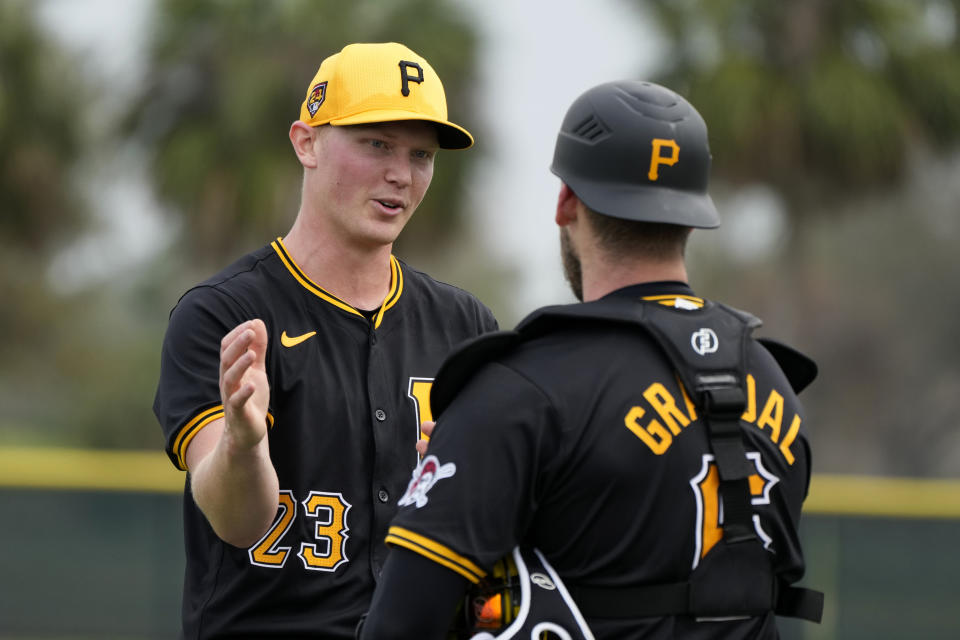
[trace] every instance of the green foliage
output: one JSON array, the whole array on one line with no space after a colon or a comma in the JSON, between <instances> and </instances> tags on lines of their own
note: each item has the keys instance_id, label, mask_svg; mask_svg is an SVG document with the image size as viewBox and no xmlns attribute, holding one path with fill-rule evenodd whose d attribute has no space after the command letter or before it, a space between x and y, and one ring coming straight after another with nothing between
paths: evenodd
<instances>
[{"instance_id":1,"label":"green foliage","mask_svg":"<svg viewBox=\"0 0 960 640\"><path fill-rule=\"evenodd\" d=\"M801 95L797 96L801 131L805 134L803 149L806 171L818 174L825 172L821 177L848 189L852 186L892 180L903 168L907 140L904 107L895 91L883 77L865 70L847 58L823 59L803 86Z\"/></svg>"},{"instance_id":2,"label":"green foliage","mask_svg":"<svg viewBox=\"0 0 960 640\"><path fill-rule=\"evenodd\" d=\"M84 223L84 208L71 187L69 171L80 155L83 143L81 125L84 116L85 90L69 60L52 46L47 37L38 27L32 12L34 5L23 2L1 2L0 7L0 208L0 242L20 248L28 254L39 253L47 256Z\"/></svg>"},{"instance_id":3,"label":"green foliage","mask_svg":"<svg viewBox=\"0 0 960 640\"><path fill-rule=\"evenodd\" d=\"M369 0L354 2L291 0L278 3L168 0L158 3L155 31L142 96L129 115L128 130L153 156L152 169L157 192L184 219L183 250L200 269L218 267L242 253L285 233L297 212L301 173L286 132L298 115L309 82L323 58L351 42L401 41L428 59L444 80L452 119L471 128L466 91L470 86L474 53L472 30L448 3L437 0L416 0L386 4ZM432 188L401 241L401 246L423 251L457 223L459 185L467 166L464 154L442 153Z\"/></svg>"},{"instance_id":4,"label":"green foliage","mask_svg":"<svg viewBox=\"0 0 960 640\"><path fill-rule=\"evenodd\" d=\"M286 135L320 60L350 42L397 40L427 57L445 81L451 118L476 134L478 150L440 153L431 191L401 238L397 252L416 266L455 275L486 299L510 298L509 273L494 273L481 249L456 231L462 180L485 144L472 104L476 45L472 29L451 1L213 0L158 0L141 92L112 144L132 139L150 156L151 182L183 232L178 246L150 264L68 297L52 291L47 273L50 261L67 241L92 229L74 172L113 149L84 129L95 106L91 78L80 75L76 61L38 28L28 0L0 0L0 296L0 442L160 448L160 434L151 410L166 313L186 287L238 254L285 232L297 209L301 172ZM810 413L821 425L816 463L824 470L846 469L855 457L861 471L944 474L956 469L953 421L958 409L957 343L952 336L957 304L939 288L957 279L956 166L943 163L960 136L960 40L957 27L960 0L848 0L833 2L746 0L648 0L665 36L667 66L657 79L691 99L709 123L716 186L761 182L774 186L796 221L785 258L749 268L717 262L696 273L698 290L759 313L774 334L810 351L821 363L822 378L810 389ZM905 174L917 193L896 191Z\"/></svg>"},{"instance_id":5,"label":"green foliage","mask_svg":"<svg viewBox=\"0 0 960 640\"><path fill-rule=\"evenodd\" d=\"M960 93L960 59L957 52L957 12L941 0L929 0L907 3L894 0L851 0L840 2L741 0L655 0L648 4L671 41L666 59L671 61L659 79L689 97L709 124L716 177L735 183L769 181L793 204L793 213L809 212L812 198L844 198L852 187L867 188L889 184L904 177L910 155L919 144L947 150L960 141L960 114L955 107ZM952 39L936 35L952 31L934 23L953 20Z\"/></svg>"},{"instance_id":6,"label":"green foliage","mask_svg":"<svg viewBox=\"0 0 960 640\"><path fill-rule=\"evenodd\" d=\"M0 1L0 291L5 301L0 310L0 442L101 447L162 448L162 438L151 409L158 372L160 346L169 310L186 287L236 256L287 232L298 207L301 171L286 134L297 116L309 82L323 58L353 41L401 41L426 57L444 79L451 118L476 132L469 102L475 42L470 26L443 0L413 0L388 4L374 1L284 0L280 2L159 0L151 18L147 62L141 91L108 139L94 139L95 87L105 81L79 73L82 60L40 29L33 14L40 6L25 0ZM68 242L93 230L75 174L87 164L111 156L131 141L149 157L150 182L183 233L175 249L142 267L70 295L56 292L49 281L49 265ZM471 154L441 153L431 191L404 236L405 250L426 252L457 225L459 186Z\"/></svg>"},{"instance_id":7,"label":"green foliage","mask_svg":"<svg viewBox=\"0 0 960 640\"><path fill-rule=\"evenodd\" d=\"M0 300L0 408L0 424L15 419L26 424L49 403L37 395L20 415L13 410L14 405L22 405L24 372L38 362L49 361L53 353L49 341L52 322L66 322L72 313L69 305L50 290L45 275L49 258L88 223L85 203L72 177L87 142L82 125L88 113L87 92L71 59L39 28L34 13L35 5L25 2L1 2L0 7ZM48 393L42 376L35 382Z\"/></svg>"},{"instance_id":8,"label":"green foliage","mask_svg":"<svg viewBox=\"0 0 960 640\"><path fill-rule=\"evenodd\" d=\"M960 126L960 111L957 107L960 102L960 47L955 46L950 50L927 49L918 53L910 61L898 61L891 70L897 85L903 87L903 91L911 96L913 111L906 123L909 132L914 135L923 136L926 143L940 149L949 149L955 142Z\"/></svg>"},{"instance_id":9,"label":"green foliage","mask_svg":"<svg viewBox=\"0 0 960 640\"><path fill-rule=\"evenodd\" d=\"M849 472L878 472L920 476L955 474L958 450L953 417L958 410L957 340L953 337L957 303L939 287L960 277L955 256L960 227L956 224L960 126L960 0L846 0L831 2L800 0L653 0L645 3L668 36L667 65L656 79L689 98L709 125L715 195L757 182L774 189L791 218L782 255L752 261L746 242L735 248L737 262L717 258L697 277L703 292L759 314L775 336L795 343L819 361L821 375L804 397L811 419L815 469Z\"/></svg>"}]
</instances>

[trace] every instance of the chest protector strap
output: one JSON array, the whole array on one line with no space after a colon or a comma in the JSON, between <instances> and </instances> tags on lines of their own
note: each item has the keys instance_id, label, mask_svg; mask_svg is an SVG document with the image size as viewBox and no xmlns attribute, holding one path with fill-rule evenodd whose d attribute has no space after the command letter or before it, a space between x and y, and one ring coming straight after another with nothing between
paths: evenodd
<instances>
[{"instance_id":1,"label":"chest protector strap","mask_svg":"<svg viewBox=\"0 0 960 640\"><path fill-rule=\"evenodd\" d=\"M655 303L619 299L544 308L527 318L515 331L496 334L484 347L468 348L461 363L468 362L466 370L474 370L479 362L496 357L519 342L567 326L598 320L638 326L655 339L671 362L707 428L710 445L718 470L723 514L723 537L694 569L688 581L623 589L611 589L567 585L572 596L586 617L629 618L685 614L700 619L756 616L770 612L819 622L822 616L823 593L791 586L775 577L771 553L765 550L754 528L749 479L753 471L747 457L739 418L746 408L746 352L753 330L762 323L752 315L711 301L700 310L681 310ZM810 359L782 344L760 339L798 392L816 376L816 366ZM441 384L455 378L440 370L433 391L435 417L452 396L451 386L459 386L464 380L450 386Z\"/></svg>"}]
</instances>

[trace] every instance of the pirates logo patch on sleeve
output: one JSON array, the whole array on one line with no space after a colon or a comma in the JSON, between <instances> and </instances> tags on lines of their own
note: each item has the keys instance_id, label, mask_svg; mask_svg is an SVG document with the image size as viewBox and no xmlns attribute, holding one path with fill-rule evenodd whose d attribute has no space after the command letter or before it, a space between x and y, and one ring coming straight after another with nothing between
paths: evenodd
<instances>
[{"instance_id":1,"label":"pirates logo patch on sleeve","mask_svg":"<svg viewBox=\"0 0 960 640\"><path fill-rule=\"evenodd\" d=\"M405 493L398 502L398 506L404 506L415 504L418 509L422 507L428 503L427 493L440 479L452 477L456 471L456 465L452 463L441 464L435 455L427 455L413 472L411 480Z\"/></svg>"}]
</instances>

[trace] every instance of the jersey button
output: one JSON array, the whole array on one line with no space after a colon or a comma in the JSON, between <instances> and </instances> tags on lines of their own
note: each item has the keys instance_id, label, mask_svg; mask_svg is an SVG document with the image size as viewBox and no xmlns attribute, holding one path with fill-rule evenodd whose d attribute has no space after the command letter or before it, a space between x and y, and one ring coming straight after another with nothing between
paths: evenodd
<instances>
[{"instance_id":1,"label":"jersey button","mask_svg":"<svg viewBox=\"0 0 960 640\"><path fill-rule=\"evenodd\" d=\"M375 412L375 416L378 421L382 422L386 420L386 413L381 409L377 409Z\"/></svg>"},{"instance_id":2,"label":"jersey button","mask_svg":"<svg viewBox=\"0 0 960 640\"><path fill-rule=\"evenodd\" d=\"M380 489L378 493L378 498L381 503L385 503L389 501L389 496L388 492L384 489Z\"/></svg>"}]
</instances>

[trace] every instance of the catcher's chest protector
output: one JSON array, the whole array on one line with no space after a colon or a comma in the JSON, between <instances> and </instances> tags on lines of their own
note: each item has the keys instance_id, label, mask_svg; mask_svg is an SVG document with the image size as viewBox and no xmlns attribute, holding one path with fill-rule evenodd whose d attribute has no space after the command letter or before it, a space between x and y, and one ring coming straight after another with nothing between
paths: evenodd
<instances>
[{"instance_id":1,"label":"catcher's chest protector","mask_svg":"<svg viewBox=\"0 0 960 640\"><path fill-rule=\"evenodd\" d=\"M820 622L824 594L783 584L774 573L772 554L765 550L753 526L749 477L754 471L747 458L740 420L746 406L746 351L753 330L762 322L748 313L708 301L701 310L680 310L649 301L632 304L603 300L588 304L554 308L532 319L525 331L540 333L548 326L587 318L639 325L655 338L673 365L707 427L710 446L718 467L724 516L723 537L691 574L690 581L622 590L600 590L570 586L570 592L587 617L641 617L685 614L700 619L757 616L768 612ZM809 384L816 374L815 363L784 345L763 341L797 390Z\"/></svg>"},{"instance_id":2,"label":"catcher's chest protector","mask_svg":"<svg viewBox=\"0 0 960 640\"><path fill-rule=\"evenodd\" d=\"M676 309L651 302L616 299L544 308L530 316L514 330L482 338L459 354L461 358L439 373L432 399L437 416L480 362L494 358L521 342L562 327L609 322L641 328L656 340L673 365L707 427L710 446L720 475L720 494L725 515L722 539L693 571L688 581L626 589L601 589L562 584L557 576L552 576L559 589L551 595L520 581L527 589L520 602L522 613L497 636L485 633L474 638L529 638L532 629L555 632L557 638L593 638L581 617L624 618L681 615L704 619L759 616L769 612L819 622L822 615L823 593L787 585L775 576L771 553L764 549L753 526L749 477L753 471L746 454L740 420L746 405L746 352L753 330L762 323L755 316L709 301L700 310ZM816 377L816 365L803 355L780 343L760 338L759 342L775 357L796 392L807 386ZM525 555L549 569L541 555ZM559 628L536 626L562 620ZM516 561L524 561L518 550L514 552ZM531 606L530 600L543 600Z\"/></svg>"}]
</instances>

